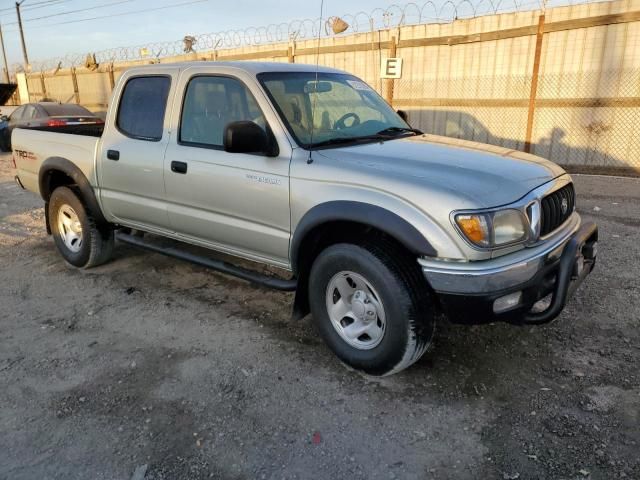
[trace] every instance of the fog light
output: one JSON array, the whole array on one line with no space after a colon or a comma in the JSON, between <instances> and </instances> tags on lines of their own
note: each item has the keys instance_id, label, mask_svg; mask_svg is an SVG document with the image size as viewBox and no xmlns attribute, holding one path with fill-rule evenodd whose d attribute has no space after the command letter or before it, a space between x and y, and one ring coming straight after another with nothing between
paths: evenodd
<instances>
[{"instance_id":1,"label":"fog light","mask_svg":"<svg viewBox=\"0 0 640 480\"><path fill-rule=\"evenodd\" d=\"M494 313L500 313L513 308L517 306L520 302L522 297L522 291L517 291L519 292L512 293L499 298L494 301L493 305L493 309Z\"/></svg>"}]
</instances>

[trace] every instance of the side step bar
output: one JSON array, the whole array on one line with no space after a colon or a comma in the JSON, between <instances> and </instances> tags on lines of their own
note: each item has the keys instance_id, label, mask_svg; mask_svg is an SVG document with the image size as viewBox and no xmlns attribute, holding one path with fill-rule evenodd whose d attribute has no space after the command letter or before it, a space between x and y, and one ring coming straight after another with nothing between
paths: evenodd
<instances>
[{"instance_id":1,"label":"side step bar","mask_svg":"<svg viewBox=\"0 0 640 480\"><path fill-rule=\"evenodd\" d=\"M145 242L143 238L138 236L122 233L117 233L116 237L119 241L158 253L189 262L246 280L268 288L284 291L295 291L297 286L297 281L295 278L287 280L259 274L250 270L221 261L193 254L171 247L164 247Z\"/></svg>"}]
</instances>

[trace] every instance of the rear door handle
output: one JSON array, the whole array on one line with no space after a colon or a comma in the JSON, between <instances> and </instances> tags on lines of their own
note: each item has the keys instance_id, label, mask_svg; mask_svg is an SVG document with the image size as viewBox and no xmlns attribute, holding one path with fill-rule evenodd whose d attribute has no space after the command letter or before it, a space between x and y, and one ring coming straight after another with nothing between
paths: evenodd
<instances>
[{"instance_id":1,"label":"rear door handle","mask_svg":"<svg viewBox=\"0 0 640 480\"><path fill-rule=\"evenodd\" d=\"M111 160L118 161L120 157L120 152L115 150L108 150L107 153L107 158Z\"/></svg>"},{"instance_id":2,"label":"rear door handle","mask_svg":"<svg viewBox=\"0 0 640 480\"><path fill-rule=\"evenodd\" d=\"M187 172L187 163L178 161L172 161L171 164L171 171L175 173L184 174L188 173Z\"/></svg>"}]
</instances>

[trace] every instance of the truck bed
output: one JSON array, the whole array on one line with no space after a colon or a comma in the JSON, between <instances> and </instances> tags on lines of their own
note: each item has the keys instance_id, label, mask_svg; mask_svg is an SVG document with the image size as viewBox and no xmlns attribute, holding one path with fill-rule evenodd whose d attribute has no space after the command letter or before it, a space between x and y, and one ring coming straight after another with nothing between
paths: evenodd
<instances>
[{"instance_id":1,"label":"truck bed","mask_svg":"<svg viewBox=\"0 0 640 480\"><path fill-rule=\"evenodd\" d=\"M79 168L89 181L92 186L97 186L96 160L96 154L102 133L103 125L79 125L64 127L48 127L36 129L24 129L16 128L12 134L12 144L14 157L20 180L27 190L39 193L39 175L42 164L48 159L54 157L60 157L69 161Z\"/></svg>"}]
</instances>

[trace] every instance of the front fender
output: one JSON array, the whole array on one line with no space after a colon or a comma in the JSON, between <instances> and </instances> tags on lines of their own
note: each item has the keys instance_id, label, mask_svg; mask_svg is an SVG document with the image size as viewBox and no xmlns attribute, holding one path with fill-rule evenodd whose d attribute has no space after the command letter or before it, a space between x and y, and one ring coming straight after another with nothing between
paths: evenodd
<instances>
[{"instance_id":1,"label":"front fender","mask_svg":"<svg viewBox=\"0 0 640 480\"><path fill-rule=\"evenodd\" d=\"M290 249L290 256L294 273L298 273L300 260L300 248L305 237L315 228L323 224L339 221L349 221L371 226L385 233L394 238L417 256L426 256L435 257L438 253L428 240L410 223L398 215L380 206L354 201L341 200L326 202L315 206L305 213L298 223L292 238Z\"/></svg>"}]
</instances>

